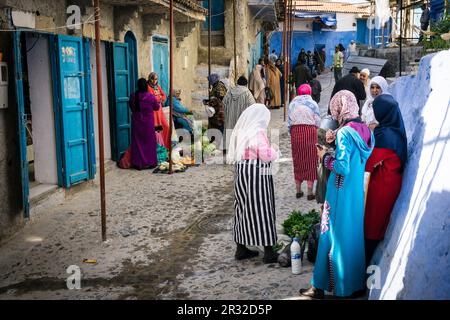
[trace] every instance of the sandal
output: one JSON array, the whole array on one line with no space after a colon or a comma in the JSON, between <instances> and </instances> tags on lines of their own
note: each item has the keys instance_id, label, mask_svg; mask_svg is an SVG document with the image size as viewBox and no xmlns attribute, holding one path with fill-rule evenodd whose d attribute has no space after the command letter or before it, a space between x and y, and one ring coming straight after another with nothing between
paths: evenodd
<instances>
[{"instance_id":1,"label":"sandal","mask_svg":"<svg viewBox=\"0 0 450 320\"><path fill-rule=\"evenodd\" d=\"M313 299L324 299L324 291L320 289L314 288L312 285L310 288L306 289L300 289L299 294L304 297L307 297Z\"/></svg>"},{"instance_id":2,"label":"sandal","mask_svg":"<svg viewBox=\"0 0 450 320\"><path fill-rule=\"evenodd\" d=\"M312 194L310 195L308 195L307 198L308 201L311 201L316 199L316 196Z\"/></svg>"},{"instance_id":3,"label":"sandal","mask_svg":"<svg viewBox=\"0 0 450 320\"><path fill-rule=\"evenodd\" d=\"M305 193L301 192L296 194L296 198L298 199L304 196L304 194Z\"/></svg>"}]
</instances>

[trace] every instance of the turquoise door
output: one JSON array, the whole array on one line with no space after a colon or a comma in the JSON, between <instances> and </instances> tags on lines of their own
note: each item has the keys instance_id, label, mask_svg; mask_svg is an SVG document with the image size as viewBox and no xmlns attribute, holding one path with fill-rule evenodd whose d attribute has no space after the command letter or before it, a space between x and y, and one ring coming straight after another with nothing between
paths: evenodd
<instances>
[{"instance_id":1,"label":"turquoise door","mask_svg":"<svg viewBox=\"0 0 450 320\"><path fill-rule=\"evenodd\" d=\"M131 94L129 52L128 44L124 43L112 43L112 85L112 98L112 108L111 112L112 122L112 135L113 159L118 162L131 144L131 114L128 103Z\"/></svg>"},{"instance_id":2,"label":"turquoise door","mask_svg":"<svg viewBox=\"0 0 450 320\"><path fill-rule=\"evenodd\" d=\"M365 19L357 19L357 40L356 38L357 43L361 44L365 44L366 40L366 34L367 24L367 20Z\"/></svg>"},{"instance_id":3,"label":"turquoise door","mask_svg":"<svg viewBox=\"0 0 450 320\"><path fill-rule=\"evenodd\" d=\"M168 40L163 38L153 37L153 66L154 72L158 73L159 80L159 84L163 90L168 97L169 85L169 59Z\"/></svg>"},{"instance_id":4,"label":"turquoise door","mask_svg":"<svg viewBox=\"0 0 450 320\"><path fill-rule=\"evenodd\" d=\"M75 184L90 179L89 146L89 107L88 94L86 90L87 77L85 63L85 49L81 38L66 36L57 36L58 59L59 93L60 98L59 111L61 134L57 139L59 139L59 145L62 157L62 169L63 186L67 188Z\"/></svg>"},{"instance_id":5,"label":"turquoise door","mask_svg":"<svg viewBox=\"0 0 450 320\"><path fill-rule=\"evenodd\" d=\"M23 210L25 219L29 217L29 186L28 167L26 133L26 116L24 108L23 81L22 59L21 48L21 31L13 32L14 60L15 89L18 112L18 131L20 150L20 163L21 175L22 197Z\"/></svg>"},{"instance_id":6,"label":"turquoise door","mask_svg":"<svg viewBox=\"0 0 450 320\"><path fill-rule=\"evenodd\" d=\"M214 31L223 31L224 29L225 6L225 1L223 0L211 0L211 13L212 17L211 22L211 30ZM208 30L208 24L209 22L208 17L203 25L203 30ZM208 1L203 1L203 6L204 8L208 8Z\"/></svg>"}]
</instances>

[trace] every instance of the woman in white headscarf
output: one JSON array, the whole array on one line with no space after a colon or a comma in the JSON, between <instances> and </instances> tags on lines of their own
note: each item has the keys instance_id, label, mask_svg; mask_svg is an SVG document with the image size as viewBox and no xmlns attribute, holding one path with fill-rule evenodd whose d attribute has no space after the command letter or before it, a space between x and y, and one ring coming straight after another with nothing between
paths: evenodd
<instances>
[{"instance_id":1,"label":"woman in white headscarf","mask_svg":"<svg viewBox=\"0 0 450 320\"><path fill-rule=\"evenodd\" d=\"M379 76L375 76L370 82L370 94L363 107L361 113L361 117L364 123L373 131L378 123L375 117L373 109L373 102L376 97L382 94L389 94L388 89L388 84L384 77Z\"/></svg>"},{"instance_id":2,"label":"woman in white headscarf","mask_svg":"<svg viewBox=\"0 0 450 320\"><path fill-rule=\"evenodd\" d=\"M278 254L272 248L277 242L274 188L271 163L279 158L279 152L270 146L267 134L267 130L271 118L271 114L264 104L253 104L242 113L236 125L230 138L229 149L227 155L227 163L235 165L235 214L233 230L233 238L237 245L235 256L236 260L248 259L257 256L258 252L249 250L246 246L265 246L264 263L277 263Z\"/></svg>"},{"instance_id":3,"label":"woman in white headscarf","mask_svg":"<svg viewBox=\"0 0 450 320\"><path fill-rule=\"evenodd\" d=\"M366 68L364 69L362 69L360 73L360 79L363 83L365 88L366 93L366 97L370 97L370 70Z\"/></svg>"}]
</instances>

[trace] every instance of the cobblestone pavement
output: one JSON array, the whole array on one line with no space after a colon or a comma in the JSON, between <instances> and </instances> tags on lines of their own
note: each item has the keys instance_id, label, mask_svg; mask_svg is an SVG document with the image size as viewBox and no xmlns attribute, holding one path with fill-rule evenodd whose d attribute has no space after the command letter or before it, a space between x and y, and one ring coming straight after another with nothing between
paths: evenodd
<instances>
[{"instance_id":1,"label":"cobblestone pavement","mask_svg":"<svg viewBox=\"0 0 450 320\"><path fill-rule=\"evenodd\" d=\"M99 196L98 186L90 187L72 196L62 204L38 212L22 231L0 246L0 299L283 299L296 296L299 288L307 286L311 277L312 265L305 260L302 275L292 275L290 268L282 268L277 264L263 265L262 256L243 262L235 262L231 228L233 216L233 172L230 166L215 164L191 168L186 172L170 176L141 171L113 169L107 176L108 242L101 242ZM315 201L296 199L289 137L283 118L283 110L273 110L271 127L280 130L280 147L283 157L275 178L276 208L278 229L281 233L280 225L292 210L308 211L319 208ZM80 290L68 290L66 280L69 275L66 270L70 265L80 266L82 275ZM326 109L330 88L326 89L322 97L321 110ZM97 264L82 263L84 259L95 259ZM327 74L321 84L326 88Z\"/></svg>"}]
</instances>

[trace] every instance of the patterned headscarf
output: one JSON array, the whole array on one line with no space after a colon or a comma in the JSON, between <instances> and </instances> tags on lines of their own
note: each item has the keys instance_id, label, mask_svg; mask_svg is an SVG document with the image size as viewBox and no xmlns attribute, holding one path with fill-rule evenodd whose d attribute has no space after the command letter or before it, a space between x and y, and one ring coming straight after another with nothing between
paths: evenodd
<instances>
[{"instance_id":1,"label":"patterned headscarf","mask_svg":"<svg viewBox=\"0 0 450 320\"><path fill-rule=\"evenodd\" d=\"M214 73L209 76L208 77L209 85L212 86L217 82L220 80L220 76L219 75Z\"/></svg>"},{"instance_id":2,"label":"patterned headscarf","mask_svg":"<svg viewBox=\"0 0 450 320\"><path fill-rule=\"evenodd\" d=\"M157 89L158 87L159 81L156 82L156 84L153 84L150 80L154 78L154 77L158 77L157 73L155 72L151 72L149 76L148 81L149 84L152 88Z\"/></svg>"},{"instance_id":3,"label":"patterned headscarf","mask_svg":"<svg viewBox=\"0 0 450 320\"><path fill-rule=\"evenodd\" d=\"M312 93L312 89L310 85L308 84L303 84L298 88L297 93L300 96L307 95L311 95Z\"/></svg>"},{"instance_id":4,"label":"patterned headscarf","mask_svg":"<svg viewBox=\"0 0 450 320\"><path fill-rule=\"evenodd\" d=\"M347 120L358 118L359 114L359 106L356 99L355 95L351 92L347 90L342 90L335 94L330 103L330 108L331 114L338 122L341 125Z\"/></svg>"}]
</instances>

